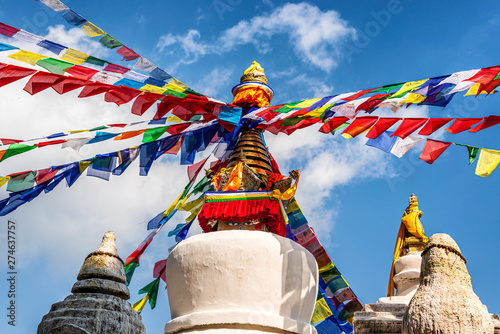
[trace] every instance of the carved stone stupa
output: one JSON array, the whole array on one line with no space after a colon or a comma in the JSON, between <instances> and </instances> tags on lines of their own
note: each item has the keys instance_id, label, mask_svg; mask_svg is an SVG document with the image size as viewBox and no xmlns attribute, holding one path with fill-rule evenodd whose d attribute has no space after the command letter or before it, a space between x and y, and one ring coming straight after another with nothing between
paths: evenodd
<instances>
[{"instance_id":1,"label":"carved stone stupa","mask_svg":"<svg viewBox=\"0 0 500 334\"><path fill-rule=\"evenodd\" d=\"M141 317L131 306L127 301L131 297L127 285L123 267L123 262L118 255L113 232L107 231L104 236L101 244L95 252L90 253L84 261L70 295L61 302L53 304L49 313L44 316L38 327L37 334L92 334L96 333L105 334L146 334Z\"/></svg>"}]
</instances>

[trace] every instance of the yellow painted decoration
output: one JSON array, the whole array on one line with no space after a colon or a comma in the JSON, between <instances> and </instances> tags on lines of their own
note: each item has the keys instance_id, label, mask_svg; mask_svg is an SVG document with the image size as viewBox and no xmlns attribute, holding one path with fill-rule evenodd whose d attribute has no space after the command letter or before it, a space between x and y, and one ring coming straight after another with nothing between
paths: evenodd
<instances>
[{"instance_id":1,"label":"yellow painted decoration","mask_svg":"<svg viewBox=\"0 0 500 334\"><path fill-rule=\"evenodd\" d=\"M487 177L493 172L500 162L500 151L491 150L487 149L481 149L476 168L475 174L476 174L482 177Z\"/></svg>"},{"instance_id":2,"label":"yellow painted decoration","mask_svg":"<svg viewBox=\"0 0 500 334\"><path fill-rule=\"evenodd\" d=\"M8 56L9 58L13 59L30 64L30 65L35 66L37 62L41 59L45 59L49 57L45 56L27 51L21 50L19 50L19 51L13 54Z\"/></svg>"},{"instance_id":3,"label":"yellow painted decoration","mask_svg":"<svg viewBox=\"0 0 500 334\"><path fill-rule=\"evenodd\" d=\"M427 96L423 96L419 94L413 93L409 93L407 97L402 101L399 103L419 103L425 100Z\"/></svg>"}]
</instances>

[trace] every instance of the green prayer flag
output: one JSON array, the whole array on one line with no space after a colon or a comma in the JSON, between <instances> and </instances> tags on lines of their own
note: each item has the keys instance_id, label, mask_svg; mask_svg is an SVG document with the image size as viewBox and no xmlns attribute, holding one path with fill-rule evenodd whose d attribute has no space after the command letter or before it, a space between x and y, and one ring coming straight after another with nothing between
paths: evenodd
<instances>
[{"instance_id":1,"label":"green prayer flag","mask_svg":"<svg viewBox=\"0 0 500 334\"><path fill-rule=\"evenodd\" d=\"M297 124L301 121L306 119L305 118L297 117L291 117L293 118L288 118L283 120L280 124L280 126L292 126Z\"/></svg>"},{"instance_id":2,"label":"green prayer flag","mask_svg":"<svg viewBox=\"0 0 500 334\"><path fill-rule=\"evenodd\" d=\"M130 283L134 272L137 267L140 266L139 263L133 263L133 262L128 265L129 266L124 267L125 275L127 280L126 285L128 286Z\"/></svg>"},{"instance_id":3,"label":"green prayer flag","mask_svg":"<svg viewBox=\"0 0 500 334\"><path fill-rule=\"evenodd\" d=\"M469 155L469 165L473 163L475 160L480 151L480 148L467 145L463 144L454 143L455 145L467 147Z\"/></svg>"},{"instance_id":4,"label":"green prayer flag","mask_svg":"<svg viewBox=\"0 0 500 334\"><path fill-rule=\"evenodd\" d=\"M7 184L7 186L6 190L10 192L17 192L25 190L30 189L34 186L35 182L35 178L36 172L34 171L30 171L32 172L23 173L18 175L12 176L11 177Z\"/></svg>"},{"instance_id":5,"label":"green prayer flag","mask_svg":"<svg viewBox=\"0 0 500 334\"><path fill-rule=\"evenodd\" d=\"M3 156L1 157L0 162L5 160L10 157L29 151L38 147L37 145L24 145L26 144L12 143L14 144L10 144Z\"/></svg>"},{"instance_id":6,"label":"green prayer flag","mask_svg":"<svg viewBox=\"0 0 500 334\"><path fill-rule=\"evenodd\" d=\"M210 190L210 186L211 180L206 177L204 177L194 186L193 190L193 194L195 195L199 193L203 193L209 190Z\"/></svg>"},{"instance_id":7,"label":"green prayer flag","mask_svg":"<svg viewBox=\"0 0 500 334\"><path fill-rule=\"evenodd\" d=\"M143 135L142 143L146 143L155 141L162 135L167 131L170 126L162 126L164 127L159 127L146 130Z\"/></svg>"},{"instance_id":8,"label":"green prayer flag","mask_svg":"<svg viewBox=\"0 0 500 334\"><path fill-rule=\"evenodd\" d=\"M106 129L108 129L108 127L103 125L87 130L90 132L91 131L96 131Z\"/></svg>"},{"instance_id":9,"label":"green prayer flag","mask_svg":"<svg viewBox=\"0 0 500 334\"><path fill-rule=\"evenodd\" d=\"M47 59L42 59L37 62L36 65L40 66L52 73L63 75L70 67L74 66L74 64L57 59L51 58L45 58Z\"/></svg>"},{"instance_id":10,"label":"green prayer flag","mask_svg":"<svg viewBox=\"0 0 500 334\"><path fill-rule=\"evenodd\" d=\"M149 303L152 309L156 308L155 307L158 293L159 285L160 278L157 278L146 286L139 290L138 294L142 294L146 292L149 297Z\"/></svg>"},{"instance_id":11,"label":"green prayer flag","mask_svg":"<svg viewBox=\"0 0 500 334\"><path fill-rule=\"evenodd\" d=\"M167 88L165 92L161 93L164 95L167 95L176 97L183 98L187 96L187 94L183 93L170 89Z\"/></svg>"},{"instance_id":12,"label":"green prayer flag","mask_svg":"<svg viewBox=\"0 0 500 334\"><path fill-rule=\"evenodd\" d=\"M370 91L370 93L381 92L389 93L391 90L395 90L401 88L404 84L405 83L401 83L399 84L395 84L383 86L377 89Z\"/></svg>"},{"instance_id":13,"label":"green prayer flag","mask_svg":"<svg viewBox=\"0 0 500 334\"><path fill-rule=\"evenodd\" d=\"M202 119L202 115L196 115L192 116L189 120L191 122L200 121Z\"/></svg>"},{"instance_id":14,"label":"green prayer flag","mask_svg":"<svg viewBox=\"0 0 500 334\"><path fill-rule=\"evenodd\" d=\"M108 48L113 49L123 45L123 44L108 34L104 34L99 41L102 45Z\"/></svg>"},{"instance_id":15,"label":"green prayer flag","mask_svg":"<svg viewBox=\"0 0 500 334\"><path fill-rule=\"evenodd\" d=\"M92 56L89 56L85 61L84 63L87 63L92 64L98 66L105 66L108 62Z\"/></svg>"},{"instance_id":16,"label":"green prayer flag","mask_svg":"<svg viewBox=\"0 0 500 334\"><path fill-rule=\"evenodd\" d=\"M333 135L335 135L336 131L338 131L348 126L349 125L351 124L349 123L345 123L341 125L336 128L330 132Z\"/></svg>"}]
</instances>

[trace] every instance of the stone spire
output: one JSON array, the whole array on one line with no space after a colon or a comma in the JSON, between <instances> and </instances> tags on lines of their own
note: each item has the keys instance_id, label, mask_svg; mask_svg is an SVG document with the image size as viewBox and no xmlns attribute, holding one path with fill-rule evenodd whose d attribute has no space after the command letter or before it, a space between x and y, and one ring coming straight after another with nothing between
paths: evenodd
<instances>
[{"instance_id":1,"label":"stone spire","mask_svg":"<svg viewBox=\"0 0 500 334\"><path fill-rule=\"evenodd\" d=\"M402 334L436 334L440 333L455 334L473 333L478 334L491 334L494 330L490 315L473 290L470 277L466 267L466 261L455 241L448 234L434 234L426 244L422 256L420 284L408 307L403 319Z\"/></svg>"},{"instance_id":2,"label":"stone spire","mask_svg":"<svg viewBox=\"0 0 500 334\"><path fill-rule=\"evenodd\" d=\"M104 236L101 244L98 249L87 256L78 274L77 281L71 290L73 294L66 297L64 301L53 304L49 313L44 316L38 327L37 334L60 333L85 334L96 333L109 334L113 333L128 334L144 334L145 330L140 316L126 300L130 299L130 294L126 284L126 279L123 267L123 262L117 252L114 233L108 230Z\"/></svg>"}]
</instances>

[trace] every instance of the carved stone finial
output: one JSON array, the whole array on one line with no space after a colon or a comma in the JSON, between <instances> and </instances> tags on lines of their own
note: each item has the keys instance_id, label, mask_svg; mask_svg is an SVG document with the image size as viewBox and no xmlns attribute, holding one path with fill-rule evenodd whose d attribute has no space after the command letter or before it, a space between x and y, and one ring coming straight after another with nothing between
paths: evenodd
<instances>
[{"instance_id":1,"label":"carved stone finial","mask_svg":"<svg viewBox=\"0 0 500 334\"><path fill-rule=\"evenodd\" d=\"M403 334L425 334L434 333L459 334L463 333L486 334L493 334L493 324L486 308L472 289L471 279L467 270L465 258L461 254L460 249L454 240L447 234L435 234L429 239L422 254L420 284L408 307L403 319Z\"/></svg>"}]
</instances>

